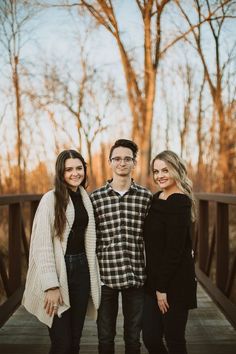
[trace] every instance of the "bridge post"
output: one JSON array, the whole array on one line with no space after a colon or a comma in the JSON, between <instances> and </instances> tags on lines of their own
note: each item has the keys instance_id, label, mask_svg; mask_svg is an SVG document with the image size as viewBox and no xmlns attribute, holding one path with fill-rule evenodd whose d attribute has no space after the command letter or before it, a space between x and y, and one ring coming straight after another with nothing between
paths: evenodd
<instances>
[{"instance_id":1,"label":"bridge post","mask_svg":"<svg viewBox=\"0 0 236 354\"><path fill-rule=\"evenodd\" d=\"M199 200L199 242L198 240L199 247L199 258L198 256L199 267L202 271L206 271L208 255L209 244L208 239L209 218L208 203L208 201L203 200Z\"/></svg>"},{"instance_id":2,"label":"bridge post","mask_svg":"<svg viewBox=\"0 0 236 354\"><path fill-rule=\"evenodd\" d=\"M38 200L33 200L35 201L31 201L30 204L30 230L32 230L32 227L34 218L39 202Z\"/></svg>"},{"instance_id":3,"label":"bridge post","mask_svg":"<svg viewBox=\"0 0 236 354\"><path fill-rule=\"evenodd\" d=\"M11 295L20 287L21 283L21 238L22 228L21 221L22 223L21 216L21 212L20 203L9 204L9 241L8 245L9 249L8 251L9 257L9 288Z\"/></svg>"},{"instance_id":4,"label":"bridge post","mask_svg":"<svg viewBox=\"0 0 236 354\"><path fill-rule=\"evenodd\" d=\"M227 279L229 268L228 270L229 264L229 237L228 214L228 205L223 203L217 203L217 208L216 213L217 211L216 232L216 284L222 291L224 294L226 291Z\"/></svg>"}]
</instances>

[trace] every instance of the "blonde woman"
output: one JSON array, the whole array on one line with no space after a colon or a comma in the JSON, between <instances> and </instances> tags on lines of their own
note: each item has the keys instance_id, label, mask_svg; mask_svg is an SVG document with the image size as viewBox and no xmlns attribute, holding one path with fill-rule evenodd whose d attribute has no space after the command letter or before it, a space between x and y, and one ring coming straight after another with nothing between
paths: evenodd
<instances>
[{"instance_id":1,"label":"blonde woman","mask_svg":"<svg viewBox=\"0 0 236 354\"><path fill-rule=\"evenodd\" d=\"M146 263L147 277L143 321L143 339L148 352L154 354L187 354L185 332L189 309L196 307L196 284L191 237L191 224L195 217L195 205L192 190L192 184L188 177L185 165L181 158L171 151L163 151L152 160L152 171L154 181L160 189L153 197L152 204L145 222L144 233L147 265ZM162 337L165 337L165 345Z\"/></svg>"},{"instance_id":2,"label":"blonde woman","mask_svg":"<svg viewBox=\"0 0 236 354\"><path fill-rule=\"evenodd\" d=\"M23 303L27 310L48 326L51 341L50 354L79 354L81 336L88 304L95 317L100 303L100 280L97 260L95 251L96 243L95 224L92 205L85 189L87 179L86 164L81 154L74 150L66 150L61 152L57 158L55 172L55 189L48 192L42 197L35 216L33 225L30 249L29 266L23 299Z\"/></svg>"}]
</instances>

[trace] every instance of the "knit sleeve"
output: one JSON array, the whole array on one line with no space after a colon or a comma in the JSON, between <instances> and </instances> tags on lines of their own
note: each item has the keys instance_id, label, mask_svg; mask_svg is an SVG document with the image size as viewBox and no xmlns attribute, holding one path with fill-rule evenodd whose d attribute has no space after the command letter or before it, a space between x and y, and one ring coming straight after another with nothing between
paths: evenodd
<instances>
[{"instance_id":1,"label":"knit sleeve","mask_svg":"<svg viewBox=\"0 0 236 354\"><path fill-rule=\"evenodd\" d=\"M99 216L98 212L97 203L96 192L94 192L90 194L90 198L92 205L94 213L95 222L96 228L99 223Z\"/></svg>"},{"instance_id":2,"label":"knit sleeve","mask_svg":"<svg viewBox=\"0 0 236 354\"><path fill-rule=\"evenodd\" d=\"M54 232L53 234L54 220L54 197L52 193L51 194L47 193L41 200L39 205L34 219L32 232L30 249L31 249L32 256L35 262L41 282L42 289L44 291L50 288L59 286L58 276L57 276L54 253L53 242Z\"/></svg>"}]
</instances>

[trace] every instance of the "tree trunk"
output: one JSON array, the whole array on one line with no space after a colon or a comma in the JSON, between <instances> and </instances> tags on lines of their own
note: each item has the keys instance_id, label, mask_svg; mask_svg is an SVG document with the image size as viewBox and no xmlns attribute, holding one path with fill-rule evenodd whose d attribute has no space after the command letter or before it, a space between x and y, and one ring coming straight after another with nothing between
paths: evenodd
<instances>
[{"instance_id":1,"label":"tree trunk","mask_svg":"<svg viewBox=\"0 0 236 354\"><path fill-rule=\"evenodd\" d=\"M14 55L13 70L13 82L15 94L16 123L17 131L17 142L16 146L17 154L17 159L18 179L18 191L19 193L23 192L24 186L23 176L22 165L22 146L21 127L22 111L21 104L20 87L18 69L18 57Z\"/></svg>"}]
</instances>

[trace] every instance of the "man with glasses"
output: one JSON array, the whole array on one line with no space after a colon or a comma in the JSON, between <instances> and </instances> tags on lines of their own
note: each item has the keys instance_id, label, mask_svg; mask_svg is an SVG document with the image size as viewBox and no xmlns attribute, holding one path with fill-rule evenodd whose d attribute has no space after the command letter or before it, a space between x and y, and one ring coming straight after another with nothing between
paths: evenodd
<instances>
[{"instance_id":1,"label":"man with glasses","mask_svg":"<svg viewBox=\"0 0 236 354\"><path fill-rule=\"evenodd\" d=\"M99 263L102 285L102 297L97 319L99 348L99 354L114 354L114 342L116 331L116 322L118 311L118 305L119 293L121 293L123 314L124 318L124 330L125 354L140 354L140 337L143 303L143 287L145 280L144 247L143 242L143 223L151 202L152 194L145 188L135 183L131 177L132 172L136 165L136 159L138 148L134 142L124 139L118 139L111 148L109 156L109 162L112 172L112 179L108 181L104 186L94 191L91 195L91 199L94 207L97 230L97 255Z\"/></svg>"}]
</instances>

